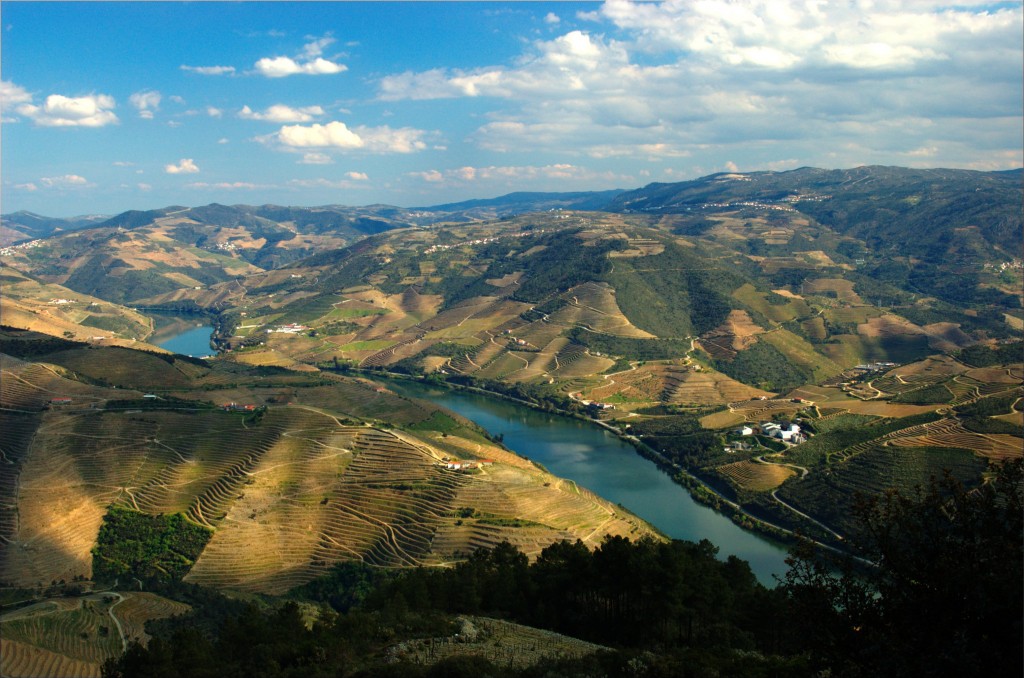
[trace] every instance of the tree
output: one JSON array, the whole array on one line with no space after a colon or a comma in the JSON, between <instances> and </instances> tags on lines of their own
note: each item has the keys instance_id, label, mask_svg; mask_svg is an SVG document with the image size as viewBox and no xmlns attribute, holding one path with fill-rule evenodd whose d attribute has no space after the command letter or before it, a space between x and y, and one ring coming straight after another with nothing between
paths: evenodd
<instances>
[{"instance_id":1,"label":"tree","mask_svg":"<svg viewBox=\"0 0 1024 678\"><path fill-rule=\"evenodd\" d=\"M859 502L855 510L861 528L852 541L873 565L859 568L849 561L838 564L839 574L807 546L795 554L783 585L792 606L792 621L810 640L818 661L837 675L860 676L1020 676L1024 670L1024 624L1024 464L1019 460L1002 464L992 481L969 492L949 475L908 496L895 491Z\"/></svg>"}]
</instances>

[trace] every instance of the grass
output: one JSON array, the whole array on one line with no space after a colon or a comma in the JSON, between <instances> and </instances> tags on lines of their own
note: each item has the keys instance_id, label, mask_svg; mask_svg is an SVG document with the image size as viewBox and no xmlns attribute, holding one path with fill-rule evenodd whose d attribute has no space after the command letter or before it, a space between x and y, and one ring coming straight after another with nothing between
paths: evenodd
<instances>
[{"instance_id":1,"label":"grass","mask_svg":"<svg viewBox=\"0 0 1024 678\"><path fill-rule=\"evenodd\" d=\"M397 342L390 340L367 340L353 342L339 347L339 351L354 351L381 350L390 347Z\"/></svg>"}]
</instances>

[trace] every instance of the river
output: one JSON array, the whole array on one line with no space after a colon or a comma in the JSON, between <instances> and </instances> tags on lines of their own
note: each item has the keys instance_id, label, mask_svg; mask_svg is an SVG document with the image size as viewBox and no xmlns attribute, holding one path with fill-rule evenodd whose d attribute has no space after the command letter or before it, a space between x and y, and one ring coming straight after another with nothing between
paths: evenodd
<instances>
[{"instance_id":1,"label":"river","mask_svg":"<svg viewBox=\"0 0 1024 678\"><path fill-rule=\"evenodd\" d=\"M206 317L199 315L179 315L160 313L146 313L154 322L155 331L147 340L147 342L176 353L196 357L204 357L216 355L211 345L210 340L213 333L213 327L209 325Z\"/></svg>"},{"instance_id":2,"label":"river","mask_svg":"<svg viewBox=\"0 0 1024 678\"><path fill-rule=\"evenodd\" d=\"M388 380L384 385L407 396L426 399L472 420L493 435L502 435L504 445L519 454L540 463L555 475L570 479L642 517L669 537L694 541L706 538L718 547L720 557L734 555L748 562L759 581L766 585L774 585L774 576L785 574L786 548L757 534L741 529L728 518L693 500L686 489L675 483L651 462L637 454L633 447L596 425L569 417L542 412L508 400L466 391L435 387L407 380ZM203 317L152 314L158 328L149 342L175 352L196 357L215 355L209 341L214 328L202 323Z\"/></svg>"},{"instance_id":3,"label":"river","mask_svg":"<svg viewBox=\"0 0 1024 678\"><path fill-rule=\"evenodd\" d=\"M734 555L748 562L759 581L768 586L775 585L774 575L782 576L787 569L784 560L787 552L785 547L737 526L728 518L694 501L685 488L675 483L651 462L637 454L633 447L596 425L573 418L542 412L514 402L467 391L441 388L404 380L387 380L385 386L404 395L426 399L474 421L493 435L502 435L505 446L523 456L540 463L555 475L573 480L609 500L622 505L672 538L696 541L706 538L720 548L719 557Z\"/></svg>"}]
</instances>

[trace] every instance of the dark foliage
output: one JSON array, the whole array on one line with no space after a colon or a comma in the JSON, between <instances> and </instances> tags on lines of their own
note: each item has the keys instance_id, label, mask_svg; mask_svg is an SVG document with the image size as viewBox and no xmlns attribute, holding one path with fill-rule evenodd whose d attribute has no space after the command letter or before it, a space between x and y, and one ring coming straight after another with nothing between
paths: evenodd
<instances>
[{"instance_id":1,"label":"dark foliage","mask_svg":"<svg viewBox=\"0 0 1024 678\"><path fill-rule=\"evenodd\" d=\"M807 547L795 555L783 588L790 600L790 624L805 640L815 666L837 676L980 676L1018 676L1022 674L1024 577L1022 535L1024 528L1024 479L1020 460L1003 465L995 481L970 491L951 478L935 481L927 488L904 493L892 492L863 500L854 508L859 530L851 536L855 544L875 566L863 568L850 563L830 564Z\"/></svg>"},{"instance_id":2,"label":"dark foliage","mask_svg":"<svg viewBox=\"0 0 1024 678\"><path fill-rule=\"evenodd\" d=\"M956 358L969 365L976 367L985 367L1012 363L1024 360L1024 342L1019 341L1002 345L993 348L982 343L967 347L954 354Z\"/></svg>"},{"instance_id":3,"label":"dark foliage","mask_svg":"<svg viewBox=\"0 0 1024 678\"><path fill-rule=\"evenodd\" d=\"M774 346L765 341L759 341L751 347L738 353L732 361L719 360L714 363L715 368L733 378L744 383L777 392L784 392L811 381L813 376L809 370L788 360L786 356Z\"/></svg>"},{"instance_id":4,"label":"dark foliage","mask_svg":"<svg viewBox=\"0 0 1024 678\"><path fill-rule=\"evenodd\" d=\"M93 552L93 571L95 580L106 582L117 580L126 586L132 578L144 581L166 581L179 579L186 574L212 535L211 531L190 522L181 514L154 516L112 505L104 517Z\"/></svg>"}]
</instances>

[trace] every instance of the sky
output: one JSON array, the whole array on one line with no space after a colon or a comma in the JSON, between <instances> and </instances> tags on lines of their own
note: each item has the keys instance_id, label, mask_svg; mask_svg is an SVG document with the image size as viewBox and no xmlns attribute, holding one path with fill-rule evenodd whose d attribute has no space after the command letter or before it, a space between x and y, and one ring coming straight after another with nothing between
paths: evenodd
<instances>
[{"instance_id":1,"label":"sky","mask_svg":"<svg viewBox=\"0 0 1024 678\"><path fill-rule=\"evenodd\" d=\"M1024 166L1024 23L1021 4L904 0L609 0L605 2L1 2L0 20L0 211L28 210L49 216L108 214L173 205L236 204L424 206L522 191L602 190L692 179L712 173L883 165L1001 170Z\"/></svg>"}]
</instances>

